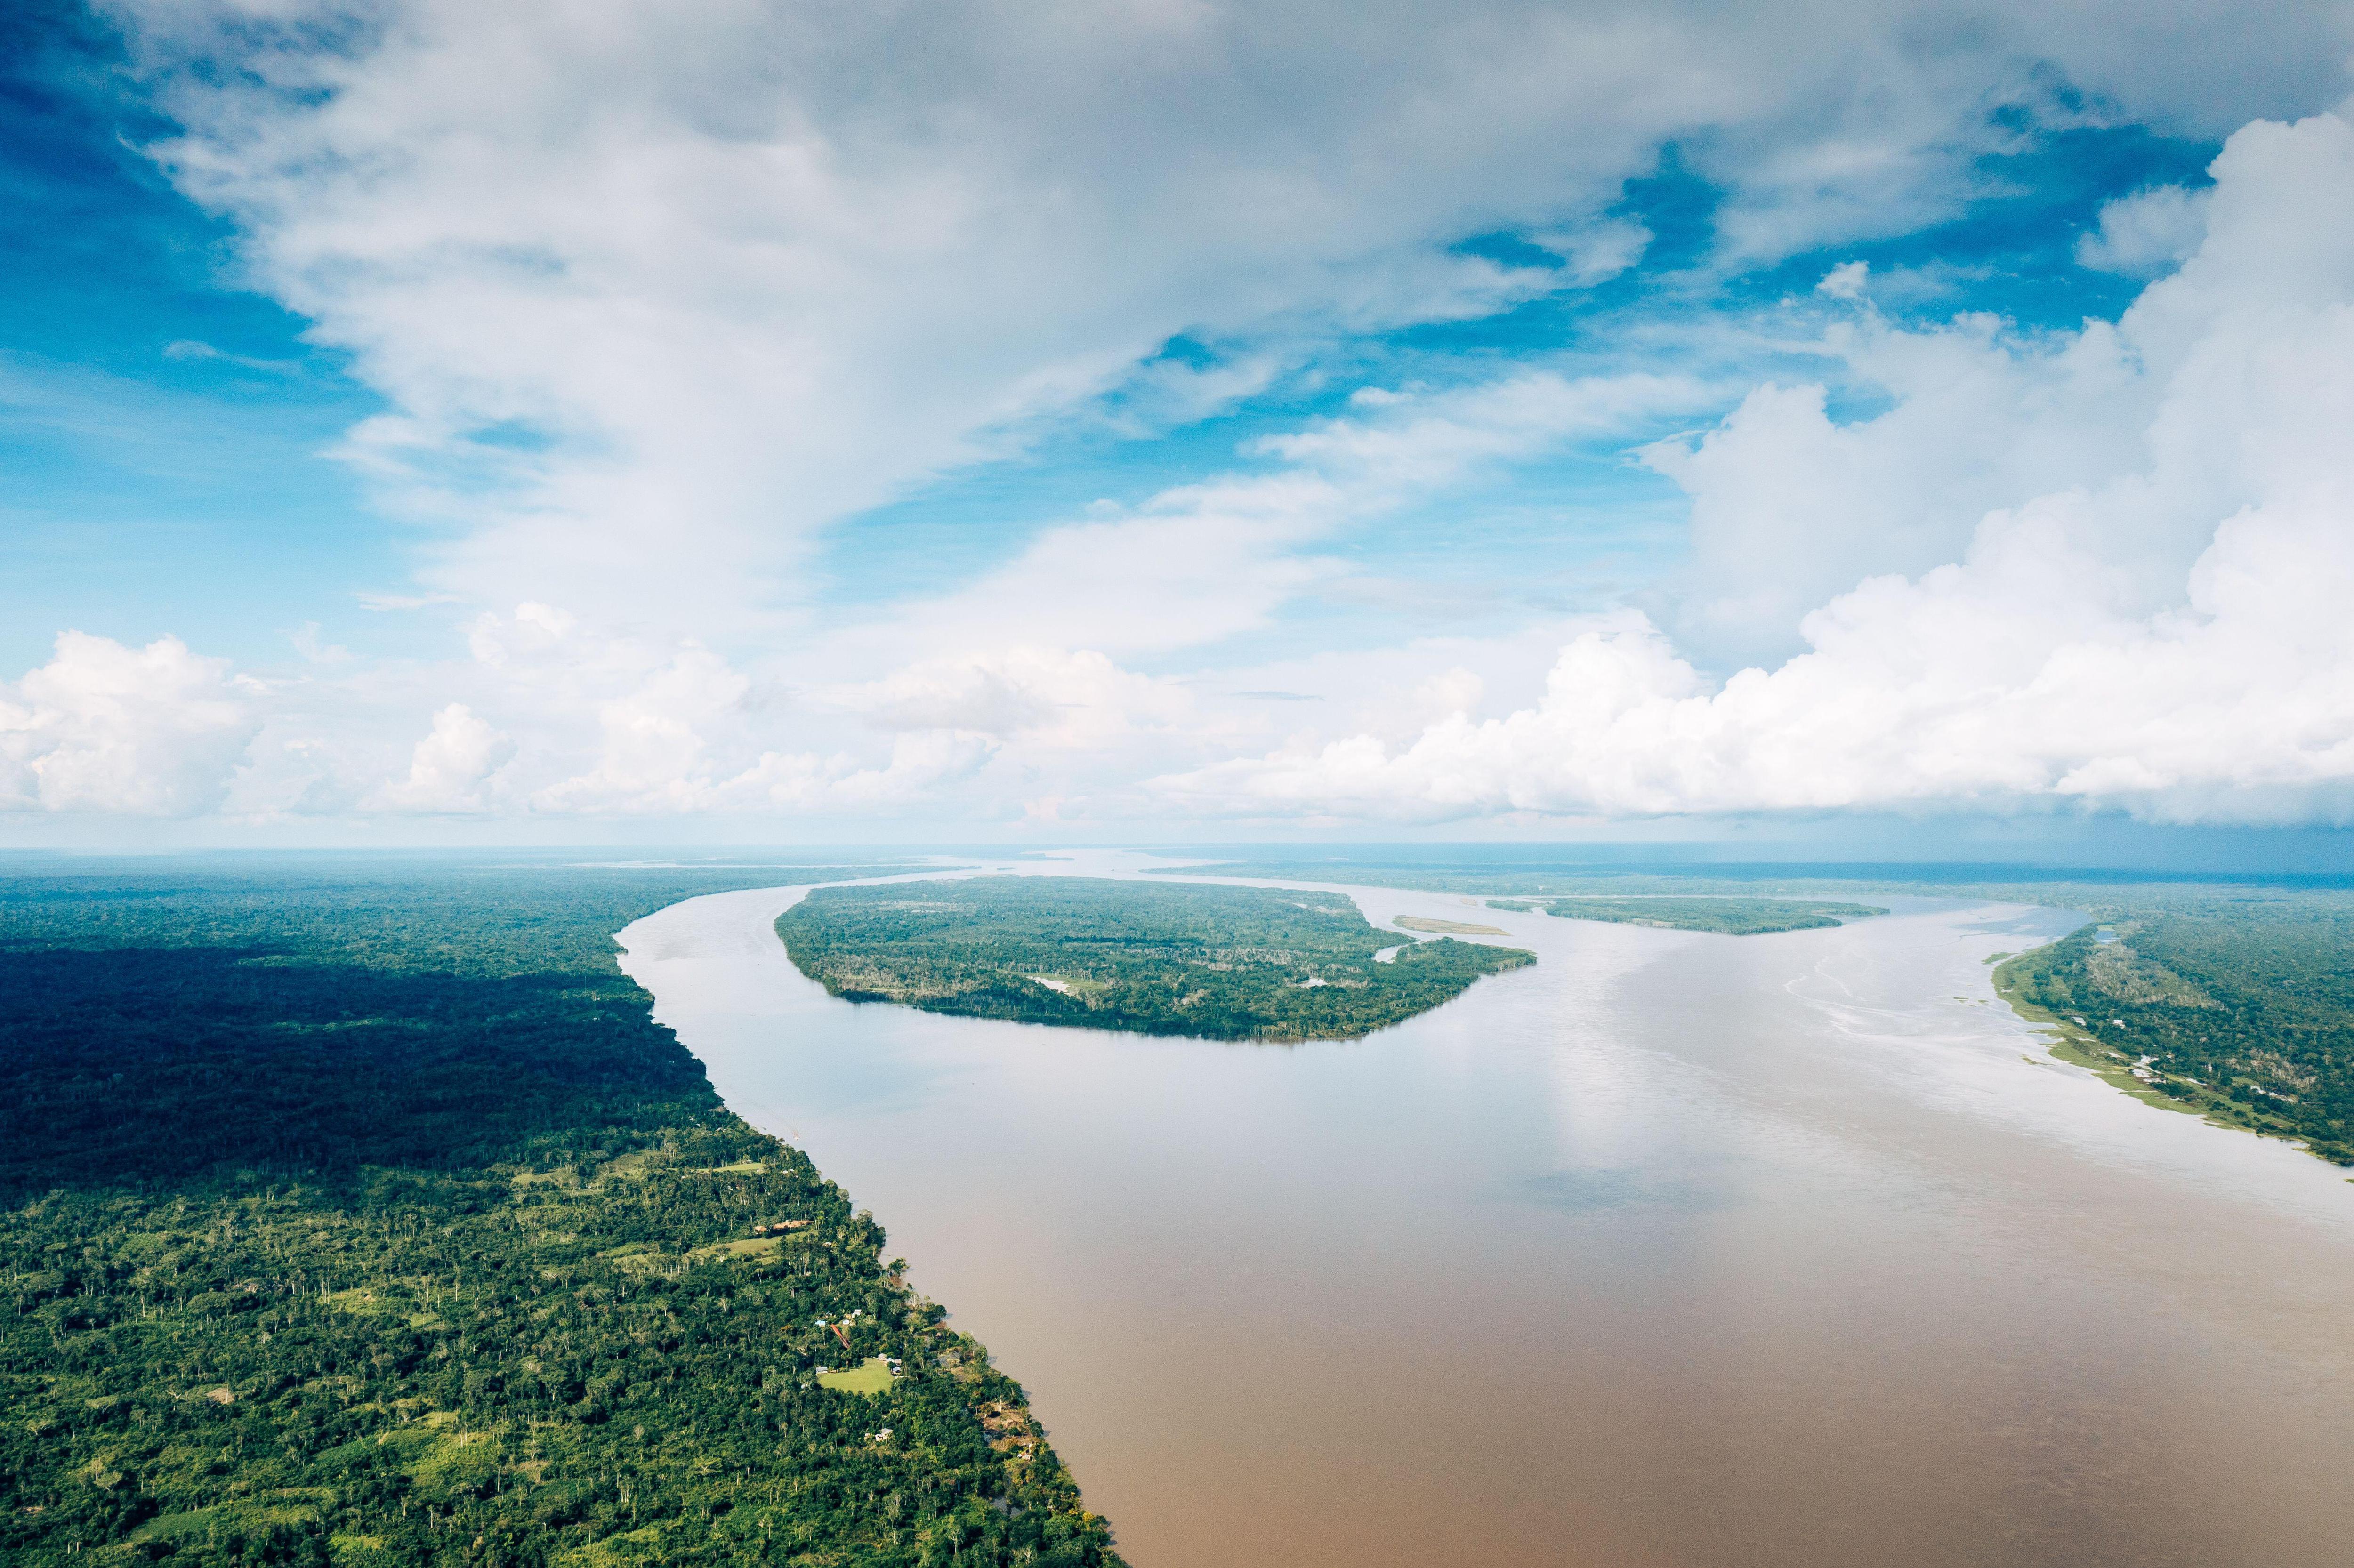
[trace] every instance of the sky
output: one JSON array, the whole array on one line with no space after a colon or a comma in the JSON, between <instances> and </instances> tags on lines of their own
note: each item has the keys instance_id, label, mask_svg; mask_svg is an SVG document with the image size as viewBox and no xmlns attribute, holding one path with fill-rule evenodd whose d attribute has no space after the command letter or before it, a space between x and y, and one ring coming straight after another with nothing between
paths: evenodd
<instances>
[{"instance_id":1,"label":"sky","mask_svg":"<svg viewBox=\"0 0 2354 1568\"><path fill-rule=\"evenodd\" d=\"M2126 858L2168 842L2289 866L2346 854L2354 774L2354 4L906 4L225 0L27 0L0 16L0 845L1489 840Z\"/></svg>"}]
</instances>

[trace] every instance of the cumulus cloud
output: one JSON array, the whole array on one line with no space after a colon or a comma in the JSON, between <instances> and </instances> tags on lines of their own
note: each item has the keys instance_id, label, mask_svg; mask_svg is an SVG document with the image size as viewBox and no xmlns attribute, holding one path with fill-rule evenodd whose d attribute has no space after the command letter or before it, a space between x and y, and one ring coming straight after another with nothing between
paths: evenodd
<instances>
[{"instance_id":1,"label":"cumulus cloud","mask_svg":"<svg viewBox=\"0 0 2354 1568\"><path fill-rule=\"evenodd\" d=\"M2095 229L2081 236L2074 253L2080 265L2133 277L2151 277L2170 270L2195 251L2205 229L2208 193L2163 185L2103 205Z\"/></svg>"},{"instance_id":2,"label":"cumulus cloud","mask_svg":"<svg viewBox=\"0 0 2354 1568\"><path fill-rule=\"evenodd\" d=\"M233 676L226 661L198 656L174 636L135 649L103 637L69 630L57 638L51 660L10 686L0 684L0 810L89 812L161 817L190 817L218 806L257 730L256 687Z\"/></svg>"},{"instance_id":3,"label":"cumulus cloud","mask_svg":"<svg viewBox=\"0 0 2354 1568\"><path fill-rule=\"evenodd\" d=\"M1097 651L1017 646L978 655L925 660L878 680L832 693L832 702L891 729L967 733L1022 740L1044 751L1072 751L1125 743L1146 730L1192 725L1198 717L1191 693L1176 683L1128 671Z\"/></svg>"},{"instance_id":4,"label":"cumulus cloud","mask_svg":"<svg viewBox=\"0 0 2354 1568\"><path fill-rule=\"evenodd\" d=\"M1656 593L1651 608L1697 657L1718 668L1787 655L1803 645L1797 628L1807 611L1866 575L1921 572L1956 557L1987 511L2036 493L2117 471L2145 460L2147 433L2161 387L2137 368L2135 347L2105 325L2052 338L2020 337L1993 317L1967 316L1934 331L1896 330L1871 313L1832 332L1825 347L1857 387L1890 399L1886 413L1849 424L1831 418L1828 385L1768 383L1751 391L1730 417L1696 441L1655 444L1644 459L1690 494L1691 563ZM2211 498L2204 486L2179 493L2177 511L2195 514Z\"/></svg>"},{"instance_id":5,"label":"cumulus cloud","mask_svg":"<svg viewBox=\"0 0 2354 1568\"><path fill-rule=\"evenodd\" d=\"M951 665L912 669L887 682L806 694L758 677L695 639L617 630L550 604L529 600L506 612L484 612L469 628L470 667L438 678L468 686L476 705L503 716L500 729L465 703L447 705L415 750L407 776L379 788L363 802L366 810L444 813L519 809L539 815L588 817L885 813L918 804L938 807L938 793L967 782L1000 753L1003 730L1071 724L1073 715L1053 712L1074 689L1070 677L1119 685L1119 673L1103 660L1016 659L980 676ZM896 732L883 745L811 745L829 718Z\"/></svg>"},{"instance_id":6,"label":"cumulus cloud","mask_svg":"<svg viewBox=\"0 0 2354 1568\"><path fill-rule=\"evenodd\" d=\"M84 639L0 699L0 797L17 808L201 811L233 783L237 810L1032 814L1070 820L1180 798L1204 810L1413 818L1522 810L1638 814L2043 799L2195 815L2330 813L2340 652L2296 595L2339 586L2347 193L2327 119L2236 136L2210 191L2147 190L2103 210L2079 260L2154 282L2125 322L2041 334L1974 314L1932 328L1889 319L1925 277L1847 263L1726 355L1661 350L1666 322L1579 318L1628 338L1463 387L1461 360L1246 446L1230 473L1054 516L956 580L884 605L827 605L817 542L875 503L1082 418L1088 436L1147 437L1363 362L1352 338L1598 284L1641 262L1653 237L1618 208L1666 145L1716 197L1714 250L1662 286L1690 304L1728 270L1950 217L2040 125L2137 122L2193 137L2338 96L2354 9L1935 0L1732 6L1515 0L895 8L435 0L112 0L179 134L154 150L181 187L232 220L248 280L303 313L386 402L342 449L443 541L420 582L360 599L387 612L462 605L464 654L440 663L323 660L260 689L167 640L141 652ZM1297 656L1365 582L1349 537L1567 450L1609 458L1633 446L1691 502L1689 560L1617 613L1569 625L1550 601L1456 642L1418 641L1358 610L1324 655ZM1565 516L1529 530L1531 577L1575 526Z\"/></svg>"},{"instance_id":7,"label":"cumulus cloud","mask_svg":"<svg viewBox=\"0 0 2354 1568\"><path fill-rule=\"evenodd\" d=\"M706 649L689 645L675 652L665 664L642 672L628 689L598 704L601 752L592 769L542 789L532 797L537 810L638 811L705 810L714 803L723 756L715 756L714 731L727 726L750 687L749 679Z\"/></svg>"},{"instance_id":8,"label":"cumulus cloud","mask_svg":"<svg viewBox=\"0 0 2354 1568\"><path fill-rule=\"evenodd\" d=\"M388 782L368 801L369 808L394 811L444 814L482 812L495 804L492 787L495 775L514 756L514 742L461 703L451 703L436 714L430 732L417 743L407 776Z\"/></svg>"},{"instance_id":9,"label":"cumulus cloud","mask_svg":"<svg viewBox=\"0 0 2354 1568\"><path fill-rule=\"evenodd\" d=\"M1638 263L1655 237L1643 223L1617 217L1569 230L1532 232L1530 241L1562 257L1569 281L1576 287L1590 287L1627 271Z\"/></svg>"},{"instance_id":10,"label":"cumulus cloud","mask_svg":"<svg viewBox=\"0 0 2354 1568\"><path fill-rule=\"evenodd\" d=\"M2354 588L2354 466L2341 436L2354 418L2354 132L2327 116L2243 130L2218 159L2198 248L2115 323L2037 335L1978 315L1922 328L1882 318L1863 274L1812 306L1834 320L1817 347L1843 387L1882 393L1884 412L1837 419L1830 383L1760 385L1648 371L1578 376L1524 368L1481 386L1367 387L1340 415L1253 440L1244 457L1266 465L1065 522L967 588L809 633L766 661L730 654L693 636L533 599L471 621L464 662L409 676L321 667L267 694L168 640L143 652L72 637L0 709L7 797L17 807L193 811L218 800L265 705L299 736L275 808L423 812L868 814L1114 821L1176 803L1203 812L1415 821L1514 812L1586 816L2074 805L2199 821L2342 820L2354 771L2354 654L2340 608ZM1691 499L1691 567L1639 608L1577 620L1537 655L1525 629L1185 675L1170 663L1267 626L1286 600L1339 570L1315 553L1353 525L1567 447L1615 451L1632 442ZM433 724L387 751L315 739L353 694ZM1657 443L1660 427L1738 401L1705 435Z\"/></svg>"},{"instance_id":11,"label":"cumulus cloud","mask_svg":"<svg viewBox=\"0 0 2354 1568\"><path fill-rule=\"evenodd\" d=\"M851 809L872 812L926 802L932 792L970 780L996 756L1000 743L986 735L947 729L931 729L897 736L887 758L881 766L861 765L849 755L767 754L753 769L724 784L716 799L727 805L788 811L831 811Z\"/></svg>"},{"instance_id":12,"label":"cumulus cloud","mask_svg":"<svg viewBox=\"0 0 2354 1568\"><path fill-rule=\"evenodd\" d=\"M432 586L491 603L526 598L711 629L758 621L797 595L791 569L815 531L949 466L1007 449L1008 433L1126 382L1177 333L1238 345L1232 373L1172 376L1171 418L1264 375L1250 343L1458 318L1610 275L1643 241L1609 210L1670 141L1723 191L1727 250L1755 260L1840 238L1901 233L1951 213L1978 187L1978 161L2013 143L2009 108L2064 120L2099 110L2194 135L2342 90L2346 6L2223 7L2218 0L2031 6L1991 0L1826 1L1796 24L1787 5L1624 5L1615 0L1141 5L824 7L782 0L684 9L655 1L272 0L218 6L114 0L182 136L157 150L183 189L236 221L252 281L305 315L391 405L345 445L402 503L455 529ZM1499 230L1534 235L1563 264L1505 267L1458 244Z\"/></svg>"},{"instance_id":13,"label":"cumulus cloud","mask_svg":"<svg viewBox=\"0 0 2354 1568\"><path fill-rule=\"evenodd\" d=\"M1960 547L1947 565L1868 576L1798 620L1806 652L1712 682L1638 610L1596 619L1562 648L1539 700L1500 717L1453 713L1401 745L1357 734L1168 779L1165 792L1207 809L1423 820L1511 811L1607 815L2073 803L2172 821L2347 822L2354 806L2354 129L2327 115L2243 128L2218 157L2203 240L2176 273L2152 284L2120 323L2044 342L2013 342L1979 322L1916 334L1872 323L1852 341L1857 359L1883 368L1900 400L1880 418L1835 427L1815 390L1763 389L1704 442L1659 461L1694 493L1698 544L1714 554L1702 628L1768 626L1806 578L1775 567L1807 529L1827 531L1831 560ZM1766 598L1722 609L1748 563Z\"/></svg>"}]
</instances>

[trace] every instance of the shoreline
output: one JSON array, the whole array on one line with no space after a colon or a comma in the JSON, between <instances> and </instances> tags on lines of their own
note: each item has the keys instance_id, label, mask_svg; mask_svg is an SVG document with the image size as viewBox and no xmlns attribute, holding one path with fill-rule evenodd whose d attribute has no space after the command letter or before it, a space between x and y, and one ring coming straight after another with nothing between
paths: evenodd
<instances>
[{"instance_id":1,"label":"shoreline","mask_svg":"<svg viewBox=\"0 0 2354 1568\"><path fill-rule=\"evenodd\" d=\"M2043 1032L2049 1056L2091 1072L2109 1086L2154 1108L2195 1117L2216 1128L2272 1139L2334 1168L2344 1169L2311 1146L2306 1137L2290 1126L2179 1075L2165 1075L2166 1080L2183 1086L2188 1093L2179 1098L2133 1075L2133 1064L2073 1020L2026 999L2016 982L2022 961L2055 944L2047 943L2005 957L1994 965L1990 979L1998 996L2023 1021Z\"/></svg>"}]
</instances>

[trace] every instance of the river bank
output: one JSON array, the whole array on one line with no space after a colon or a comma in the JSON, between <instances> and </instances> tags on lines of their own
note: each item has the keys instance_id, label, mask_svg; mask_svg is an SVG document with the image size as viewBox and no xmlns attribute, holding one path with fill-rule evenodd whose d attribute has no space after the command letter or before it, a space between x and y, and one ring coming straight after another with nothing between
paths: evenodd
<instances>
[{"instance_id":1,"label":"river bank","mask_svg":"<svg viewBox=\"0 0 2354 1568\"><path fill-rule=\"evenodd\" d=\"M2116 1091L2156 1109L2198 1117L2210 1126L2279 1140L2293 1149L2327 1160L2287 1119L2241 1103L2189 1075L2164 1070L2149 1060L2113 1047L2078 1014L2061 1012L2028 998L2025 967L2033 951L2006 958L1993 971L1996 991L2022 1020L2042 1031L2050 1056L2090 1072Z\"/></svg>"}]
</instances>

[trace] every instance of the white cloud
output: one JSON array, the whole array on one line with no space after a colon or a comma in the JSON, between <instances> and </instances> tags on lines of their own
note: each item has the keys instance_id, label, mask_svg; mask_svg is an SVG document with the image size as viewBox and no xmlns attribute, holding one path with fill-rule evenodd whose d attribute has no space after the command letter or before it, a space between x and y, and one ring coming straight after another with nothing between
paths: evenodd
<instances>
[{"instance_id":1,"label":"white cloud","mask_svg":"<svg viewBox=\"0 0 2354 1568\"><path fill-rule=\"evenodd\" d=\"M1562 649L1540 700L1498 718L1454 714L1400 745L1362 733L1167 779L1164 790L1204 810L1423 820L1508 812L1624 815L1963 806L2084 805L2169 821L2347 822L2354 807L2354 129L2325 116L2242 130L2219 156L2205 240L2176 274L2152 284L2121 323L2049 343L2013 343L1975 323L1918 334L1872 324L1854 347L1903 394L1892 412L1855 426L1831 426L1817 393L1764 389L1696 450L1664 464L1691 488L1718 606L1749 561L1764 583L1757 624L1780 612L1797 577L1776 564L1819 531L1834 563L1871 550L1934 551L1978 507L1950 565L1867 578L1802 619L1806 653L1712 683L1649 620L1631 609L1592 621Z\"/></svg>"},{"instance_id":2,"label":"white cloud","mask_svg":"<svg viewBox=\"0 0 2354 1568\"><path fill-rule=\"evenodd\" d=\"M482 812L493 806L493 777L514 756L514 742L461 704L451 703L436 714L430 732L417 743L406 778L389 781L366 803L369 810L443 814Z\"/></svg>"},{"instance_id":3,"label":"white cloud","mask_svg":"<svg viewBox=\"0 0 2354 1568\"><path fill-rule=\"evenodd\" d=\"M415 595L398 595L360 590L353 596L364 609L378 612L412 611L438 605L458 603L457 596L444 593Z\"/></svg>"},{"instance_id":4,"label":"white cloud","mask_svg":"<svg viewBox=\"0 0 2354 1568\"><path fill-rule=\"evenodd\" d=\"M832 702L893 729L966 732L1022 740L1044 750L1065 751L1103 747L1127 742L1142 730L1188 726L1199 721L1193 700L1184 687L1122 669L1100 652L1017 646L981 655L931 659L907 666L884 679L831 694Z\"/></svg>"},{"instance_id":5,"label":"white cloud","mask_svg":"<svg viewBox=\"0 0 2354 1568\"><path fill-rule=\"evenodd\" d=\"M1635 220L1620 217L1604 219L1577 228L1532 233L1529 240L1563 258L1566 284L1575 287L1590 287L1619 275L1636 266L1655 237L1648 227Z\"/></svg>"},{"instance_id":6,"label":"white cloud","mask_svg":"<svg viewBox=\"0 0 2354 1568\"><path fill-rule=\"evenodd\" d=\"M627 692L600 704L601 755L592 770L549 786L533 795L533 804L539 810L614 811L699 810L712 806L716 789L709 731L726 721L749 688L748 680L705 650L684 649L667 668L653 673Z\"/></svg>"},{"instance_id":7,"label":"white cloud","mask_svg":"<svg viewBox=\"0 0 2354 1568\"><path fill-rule=\"evenodd\" d=\"M887 761L880 767L860 766L847 755L769 754L751 770L727 782L716 800L722 804L781 811L886 811L892 808L929 806L936 792L968 782L996 756L999 744L990 736L949 728L904 733L894 740Z\"/></svg>"},{"instance_id":8,"label":"white cloud","mask_svg":"<svg viewBox=\"0 0 2354 1568\"><path fill-rule=\"evenodd\" d=\"M236 355L198 340L175 340L165 344L162 352L165 358L176 361L212 361L234 365L241 368L276 375L292 374L300 370L299 363L292 360L276 360Z\"/></svg>"},{"instance_id":9,"label":"white cloud","mask_svg":"<svg viewBox=\"0 0 2354 1568\"><path fill-rule=\"evenodd\" d=\"M1872 315L1832 334L1827 345L1857 387L1891 399L1885 413L1845 425L1830 418L1827 385L1764 384L1697 442L1654 446L1646 459L1691 495L1691 563L1660 590L1651 607L1697 656L1717 668L1786 655L1802 646L1797 628L1806 611L1867 574L1917 573L1955 558L1988 510L2139 463L2159 387L2137 370L2133 348L2103 325L2057 338L2020 340L1991 318L1965 317L1937 331L1900 331ZM2211 499L2201 486L2179 493L2179 509L2196 512Z\"/></svg>"},{"instance_id":10,"label":"white cloud","mask_svg":"<svg viewBox=\"0 0 2354 1568\"><path fill-rule=\"evenodd\" d=\"M1238 344L1460 317L1605 276L1635 255L1639 233L1604 216L1671 140L1724 190L1726 243L1744 258L1917 228L1967 198L1977 159L2015 139L1990 110L2024 102L2064 117L2077 88L2107 112L2193 132L2342 90L2348 7L2097 3L2063 8L1970 0L1826 4L1795 26L1787 6L1384 2L842 8L770 0L684 9L655 1L284 0L219 6L115 0L185 136L161 152L183 188L237 221L253 281L313 321L392 408L353 431L346 451L455 535L430 585L485 603L535 597L607 620L636 615L716 636L766 621L801 591L794 569L815 530L1004 443L1004 431L1120 384L1177 333ZM1165 418L1214 407L1265 368L1245 347L1226 376L1168 375ZM1503 267L1453 248L1500 229L1565 246L1562 269Z\"/></svg>"},{"instance_id":11,"label":"white cloud","mask_svg":"<svg viewBox=\"0 0 2354 1568\"><path fill-rule=\"evenodd\" d=\"M2340 91L2349 7L1828 2L1794 26L1787 7L1273 3L833 10L773 0L682 10L646 0L122 2L184 138L159 151L184 187L235 220L252 281L309 315L388 403L345 448L450 544L420 583L359 598L372 610L466 605L465 654L440 663L323 660L254 689L177 645L196 700L117 723L84 694L5 697L0 788L13 802L205 810L267 715L232 809L571 814L892 811L1055 816L1150 810L1136 781L1165 773L1202 809L1422 816L1486 811L1816 810L1827 803L2084 799L2159 813L2327 812L2336 649L2317 627L2241 620L2264 571L2330 585L2347 289L2326 122L2243 133L2206 196L2154 190L2105 209L2084 260L2164 280L2124 323L2039 336L1975 315L1927 331L1883 319L1944 275L1845 265L1770 322L1626 320L1601 376L1516 366L1480 387L1369 387L1338 417L1251 443L1238 471L1063 517L949 588L876 607L822 609L811 540L952 464L1004 454L1076 410L1118 437L1148 436L1350 364L1346 334L1466 316L1617 275L1652 238L1615 207L1668 144L1722 199L1717 268L1920 227L1969 198L1986 154L2020 143L2007 107L2191 134ZM1707 434L1647 448L1691 503L1690 565L1625 614L1560 630L1559 602L1511 604L1477 637L1443 644L1367 610L1350 535L1576 447L1602 457L1702 418ZM2219 762L2198 737L2234 731L2221 679L2290 701ZM1567 502L1528 534L1530 579L1558 572L1587 519ZM1466 239L1517 234L1560 260L1515 267L1462 253ZM2199 724L2170 728L2156 693L2197 693ZM1346 615L1326 654L1287 658ZM215 687L238 716L197 723Z\"/></svg>"},{"instance_id":12,"label":"white cloud","mask_svg":"<svg viewBox=\"0 0 2354 1568\"><path fill-rule=\"evenodd\" d=\"M1854 300L1864 298L1869 281L1869 266L1863 261L1849 261L1833 267L1817 285L1817 292L1832 298Z\"/></svg>"},{"instance_id":13,"label":"white cloud","mask_svg":"<svg viewBox=\"0 0 2354 1568\"><path fill-rule=\"evenodd\" d=\"M1189 485L1045 530L1008 564L950 595L886 607L856 625L798 629L766 655L730 654L695 637L536 599L468 623L465 659L429 668L316 666L264 692L169 641L142 652L84 638L11 693L4 729L16 802L187 811L217 798L261 710L272 726L239 787L239 810L875 817L1119 821L1167 808L1268 817L1416 821L1530 812L1575 816L2084 805L2193 821L2338 820L2354 774L2354 651L2345 629L2354 467L2341 435L2354 418L2354 132L2326 118L2245 130L2221 156L2202 245L2115 324L2035 336L1971 315L1935 328L1898 327L1861 299L1827 302L1826 386L1759 386L1703 438L1644 449L1692 498L1692 564L1670 595L1536 638L1525 626L1221 670L1217 652L1340 569L1317 555L1354 526L1575 447L1607 453L1731 400L1737 383L1653 372L1575 376L1522 368L1485 386L1369 387L1341 416L1255 441L1246 456L1277 466ZM185 720L211 749L210 791L120 783L160 769L90 736L143 734L88 694L136 665L147 684L228 704L231 722L204 719L205 705L152 702L142 721L161 734ZM1718 680L1716 652L1788 638L1801 650ZM1829 384L1883 393L1885 412L1840 423Z\"/></svg>"},{"instance_id":14,"label":"white cloud","mask_svg":"<svg viewBox=\"0 0 2354 1568\"><path fill-rule=\"evenodd\" d=\"M482 701L523 733L514 744L463 705L446 709L419 749L408 778L371 800L379 809L449 811L520 805L535 814L601 817L885 812L917 805L939 808L938 794L968 782L1001 751L1002 738L980 726L995 718L1018 730L1027 712L1050 728L1074 720L1053 711L1071 690L1070 673L1117 685L1120 674L1104 660L1013 659L1011 710L990 689L991 674L942 666L907 672L892 682L812 696L759 679L697 641L611 631L557 606L528 601L506 615L484 613L469 629L472 682ZM875 721L897 731L878 758L873 746L811 746L828 727L829 713L860 729Z\"/></svg>"},{"instance_id":15,"label":"white cloud","mask_svg":"<svg viewBox=\"0 0 2354 1568\"><path fill-rule=\"evenodd\" d=\"M1368 389L1356 395L1355 405L1374 414L1323 421L1305 430L1263 438L1253 449L1334 474L1351 484L1362 507L1379 498L1412 499L1454 481L1473 466L1528 457L1574 440L1626 436L1660 418L1710 406L1721 390L1686 374L1636 372L1570 377L1546 370L1533 370L1437 395Z\"/></svg>"},{"instance_id":16,"label":"white cloud","mask_svg":"<svg viewBox=\"0 0 2354 1568\"><path fill-rule=\"evenodd\" d=\"M139 650L102 637L69 630L58 637L50 662L29 672L12 687L0 684L0 810L76 811L163 817L190 817L218 806L259 726L252 685L231 677L227 662L196 655L177 638L164 637Z\"/></svg>"},{"instance_id":17,"label":"white cloud","mask_svg":"<svg viewBox=\"0 0 2354 1568\"><path fill-rule=\"evenodd\" d=\"M1354 413L1251 442L1249 456L1281 460L1283 467L1172 487L1131 509L1115 507L1043 531L1010 561L949 594L901 604L872 621L828 632L824 658L864 672L941 659L963 662L1032 656L1044 648L1121 661L1196 653L1267 625L1287 604L1346 569L1320 551L1353 527L1442 493L1449 487L1579 443L1608 445L1723 402L1723 387L1686 375L1639 372L1575 376L1532 369L1490 383L1441 392L1365 390L1353 400Z\"/></svg>"},{"instance_id":18,"label":"white cloud","mask_svg":"<svg viewBox=\"0 0 2354 1568\"><path fill-rule=\"evenodd\" d=\"M2205 229L2209 193L2164 185L2109 202L2101 208L2097 228L2080 237L2075 252L2077 261L2087 268L2135 277L2153 277L2170 270L2195 251Z\"/></svg>"}]
</instances>

